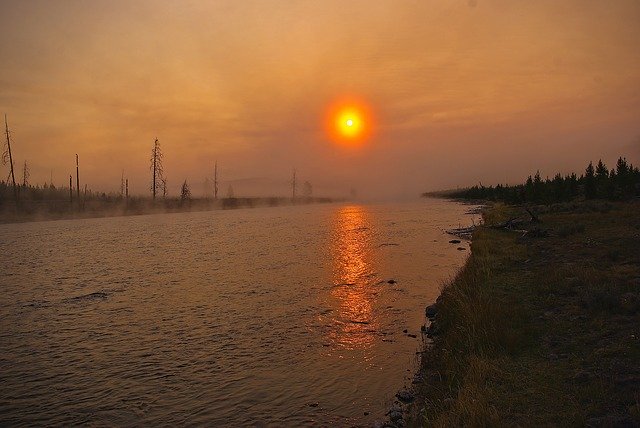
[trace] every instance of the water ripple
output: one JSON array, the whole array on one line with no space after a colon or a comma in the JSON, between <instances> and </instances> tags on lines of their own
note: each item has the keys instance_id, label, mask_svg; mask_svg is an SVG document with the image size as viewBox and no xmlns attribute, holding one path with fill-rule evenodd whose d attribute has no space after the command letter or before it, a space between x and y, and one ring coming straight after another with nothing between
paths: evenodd
<instances>
[{"instance_id":1,"label":"water ripple","mask_svg":"<svg viewBox=\"0 0 640 428\"><path fill-rule=\"evenodd\" d=\"M226 211L0 225L0 327L0 425L21 426L46 425L167 425L294 426L367 425L383 415L413 364L419 340L409 338L401 331L419 332L424 306L436 298L441 282L453 274L466 257L441 238L442 226L463 224L465 207L438 201L403 207L336 205Z\"/></svg>"}]
</instances>

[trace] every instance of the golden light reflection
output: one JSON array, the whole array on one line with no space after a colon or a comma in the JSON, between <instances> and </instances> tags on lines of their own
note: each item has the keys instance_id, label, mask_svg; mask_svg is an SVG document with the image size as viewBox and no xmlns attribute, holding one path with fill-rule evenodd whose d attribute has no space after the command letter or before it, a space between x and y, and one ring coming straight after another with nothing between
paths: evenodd
<instances>
[{"instance_id":1,"label":"golden light reflection","mask_svg":"<svg viewBox=\"0 0 640 428\"><path fill-rule=\"evenodd\" d=\"M366 210L359 206L347 206L338 211L334 223L333 252L333 287L330 295L337 301L338 307L335 313L335 328L330 331L330 338L333 343L349 349L364 348L370 346L375 339L376 327L376 321L373 316L373 301L375 297L375 293L371 283L375 275L373 269L373 254L370 223Z\"/></svg>"}]
</instances>

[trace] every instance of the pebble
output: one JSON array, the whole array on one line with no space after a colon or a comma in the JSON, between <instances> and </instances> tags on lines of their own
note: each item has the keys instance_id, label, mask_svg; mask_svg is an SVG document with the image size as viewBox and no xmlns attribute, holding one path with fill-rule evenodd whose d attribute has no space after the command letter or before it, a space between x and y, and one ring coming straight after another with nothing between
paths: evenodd
<instances>
[{"instance_id":1,"label":"pebble","mask_svg":"<svg viewBox=\"0 0 640 428\"><path fill-rule=\"evenodd\" d=\"M395 411L388 414L391 421L395 423L396 422L401 419L403 418L402 413Z\"/></svg>"},{"instance_id":2,"label":"pebble","mask_svg":"<svg viewBox=\"0 0 640 428\"><path fill-rule=\"evenodd\" d=\"M408 403L412 402L415 398L413 394L408 391L404 390L397 393L396 396L401 402Z\"/></svg>"},{"instance_id":3,"label":"pebble","mask_svg":"<svg viewBox=\"0 0 640 428\"><path fill-rule=\"evenodd\" d=\"M437 306L434 304L426 307L425 312L426 316L430 319L432 319L436 316L437 312Z\"/></svg>"}]
</instances>

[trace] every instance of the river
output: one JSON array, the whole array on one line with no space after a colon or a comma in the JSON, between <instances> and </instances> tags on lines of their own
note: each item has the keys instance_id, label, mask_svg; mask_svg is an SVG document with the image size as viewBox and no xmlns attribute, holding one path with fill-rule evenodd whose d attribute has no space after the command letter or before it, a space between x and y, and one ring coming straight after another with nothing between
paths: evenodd
<instances>
[{"instance_id":1,"label":"river","mask_svg":"<svg viewBox=\"0 0 640 428\"><path fill-rule=\"evenodd\" d=\"M470 224L466 206L442 200L422 200L408 204L380 205L335 204L229 210L0 225L0 425L77 425L338 426L367 426L382 418L400 388L411 383L422 341L425 306L434 301L443 282L455 275L468 255L468 245L452 245L442 229Z\"/></svg>"}]
</instances>

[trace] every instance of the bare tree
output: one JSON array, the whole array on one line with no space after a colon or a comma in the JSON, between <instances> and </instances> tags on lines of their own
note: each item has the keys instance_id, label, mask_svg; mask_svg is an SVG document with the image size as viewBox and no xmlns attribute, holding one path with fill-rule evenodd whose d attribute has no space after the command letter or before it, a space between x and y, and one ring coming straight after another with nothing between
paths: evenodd
<instances>
[{"instance_id":1,"label":"bare tree","mask_svg":"<svg viewBox=\"0 0 640 428\"><path fill-rule=\"evenodd\" d=\"M216 199L217 201L218 195L218 172L217 161L215 162L214 171L214 199Z\"/></svg>"},{"instance_id":2,"label":"bare tree","mask_svg":"<svg viewBox=\"0 0 640 428\"><path fill-rule=\"evenodd\" d=\"M167 191L167 179L164 177L161 178L161 183L163 195L163 199L166 199Z\"/></svg>"},{"instance_id":3,"label":"bare tree","mask_svg":"<svg viewBox=\"0 0 640 428\"><path fill-rule=\"evenodd\" d=\"M124 168L122 171L120 189L120 198L124 198L125 190L125 183L124 172Z\"/></svg>"},{"instance_id":4,"label":"bare tree","mask_svg":"<svg viewBox=\"0 0 640 428\"><path fill-rule=\"evenodd\" d=\"M76 184L77 192L78 204L80 201L80 190L79 171L79 163L78 154L76 154Z\"/></svg>"},{"instance_id":5,"label":"bare tree","mask_svg":"<svg viewBox=\"0 0 640 428\"><path fill-rule=\"evenodd\" d=\"M22 186L27 188L30 175L30 172L27 163L26 159L24 162L23 169L23 179Z\"/></svg>"},{"instance_id":6,"label":"bare tree","mask_svg":"<svg viewBox=\"0 0 640 428\"><path fill-rule=\"evenodd\" d=\"M158 139L156 137L154 144L150 161L151 163L150 168L152 172L152 183L151 190L152 188L153 199L155 202L156 196L156 192L162 189L163 173L163 162L162 164L163 156L162 151L161 151Z\"/></svg>"},{"instance_id":7,"label":"bare tree","mask_svg":"<svg viewBox=\"0 0 640 428\"><path fill-rule=\"evenodd\" d=\"M7 119L7 115L5 113L5 129L6 139L5 150L3 150L2 159L3 164L6 164L8 160L10 167L10 172L9 176L11 177L13 186L14 198L17 205L18 201L18 192L15 180L14 170L14 166L12 156L10 141L10 133L8 127Z\"/></svg>"},{"instance_id":8,"label":"bare tree","mask_svg":"<svg viewBox=\"0 0 640 428\"><path fill-rule=\"evenodd\" d=\"M293 169L293 175L291 185L292 183L292 199L295 199L296 197L296 189L297 185L296 178L296 171L297 170Z\"/></svg>"},{"instance_id":9,"label":"bare tree","mask_svg":"<svg viewBox=\"0 0 640 428\"><path fill-rule=\"evenodd\" d=\"M186 180L185 180L181 188L181 203L183 203L187 201L190 201L191 197L191 193L190 188Z\"/></svg>"}]
</instances>

